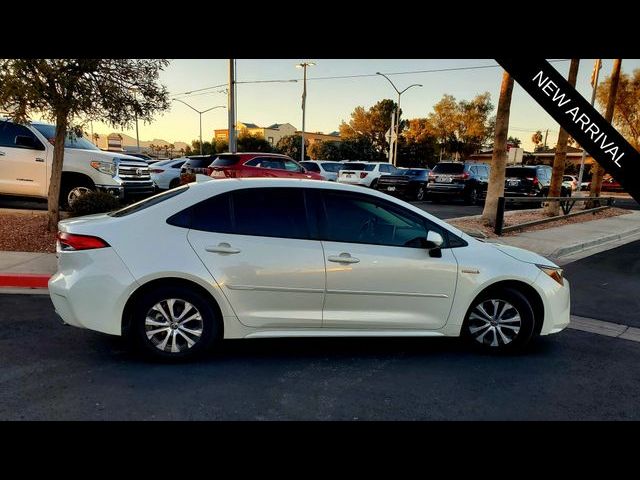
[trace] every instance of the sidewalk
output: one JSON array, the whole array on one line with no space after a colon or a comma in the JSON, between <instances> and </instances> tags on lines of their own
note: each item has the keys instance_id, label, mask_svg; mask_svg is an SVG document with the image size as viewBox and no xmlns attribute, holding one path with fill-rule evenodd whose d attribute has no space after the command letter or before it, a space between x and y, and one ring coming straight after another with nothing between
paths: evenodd
<instances>
[{"instance_id":1,"label":"sidewalk","mask_svg":"<svg viewBox=\"0 0 640 480\"><path fill-rule=\"evenodd\" d=\"M57 268L57 261L56 254L50 253L42 253L20 252L0 251L0 287L7 288L46 288L49 277L54 274Z\"/></svg>"},{"instance_id":2,"label":"sidewalk","mask_svg":"<svg viewBox=\"0 0 640 480\"><path fill-rule=\"evenodd\" d=\"M613 217L528 232L524 232L511 236L505 236L495 239L487 239L488 242L499 243L527 249L553 259L562 259L599 246L617 246L640 235L640 211L634 211L631 213Z\"/></svg>"}]
</instances>

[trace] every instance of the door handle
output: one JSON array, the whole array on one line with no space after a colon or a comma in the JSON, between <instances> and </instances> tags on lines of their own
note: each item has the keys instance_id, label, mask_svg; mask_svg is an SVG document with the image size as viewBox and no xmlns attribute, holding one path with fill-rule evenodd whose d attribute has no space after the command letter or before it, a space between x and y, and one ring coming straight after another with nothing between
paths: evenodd
<instances>
[{"instance_id":1,"label":"door handle","mask_svg":"<svg viewBox=\"0 0 640 480\"><path fill-rule=\"evenodd\" d=\"M338 255L334 255L328 256L328 260L332 262L343 263L347 263L349 264L354 263L358 263L361 261L357 258L353 257L348 253L344 252Z\"/></svg>"},{"instance_id":2,"label":"door handle","mask_svg":"<svg viewBox=\"0 0 640 480\"><path fill-rule=\"evenodd\" d=\"M36 160L34 161L38 162L42 162L46 161L42 158L38 157L34 159Z\"/></svg>"},{"instance_id":3,"label":"door handle","mask_svg":"<svg viewBox=\"0 0 640 480\"><path fill-rule=\"evenodd\" d=\"M236 254L241 252L241 250L237 248L231 247L230 243L222 242L216 246L204 247L207 252L227 254Z\"/></svg>"},{"instance_id":4,"label":"door handle","mask_svg":"<svg viewBox=\"0 0 640 480\"><path fill-rule=\"evenodd\" d=\"M3 151L0 151L0 156L4 156L7 154Z\"/></svg>"}]
</instances>

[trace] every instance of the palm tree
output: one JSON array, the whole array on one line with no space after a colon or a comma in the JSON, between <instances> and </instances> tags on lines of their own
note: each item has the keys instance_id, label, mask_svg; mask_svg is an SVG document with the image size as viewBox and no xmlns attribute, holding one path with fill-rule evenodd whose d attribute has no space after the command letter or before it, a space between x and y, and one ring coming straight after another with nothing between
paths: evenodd
<instances>
[{"instance_id":1,"label":"palm tree","mask_svg":"<svg viewBox=\"0 0 640 480\"><path fill-rule=\"evenodd\" d=\"M497 212L498 198L504 195L505 174L505 170L507 158L507 140L510 111L510 106L514 81L508 72L504 71L503 75L496 117L494 144L490 175L485 204L482 215L482 220L486 225L495 226Z\"/></svg>"},{"instance_id":2,"label":"palm tree","mask_svg":"<svg viewBox=\"0 0 640 480\"><path fill-rule=\"evenodd\" d=\"M100 135L97 133L93 133L93 136L92 134L94 144L97 146Z\"/></svg>"},{"instance_id":3,"label":"palm tree","mask_svg":"<svg viewBox=\"0 0 640 480\"><path fill-rule=\"evenodd\" d=\"M551 183L548 192L548 196L552 197L556 197L560 196L561 192L563 177L565 168L568 138L569 136L564 128L560 128L557 145L556 144L553 166ZM567 80L572 87L575 87L579 64L579 59L572 59ZM549 216L558 216L560 212L560 203L556 201L551 201L546 205L545 214Z\"/></svg>"},{"instance_id":4,"label":"palm tree","mask_svg":"<svg viewBox=\"0 0 640 480\"><path fill-rule=\"evenodd\" d=\"M541 130L537 130L532 136L531 139L535 146L536 147L542 143L543 139L543 135Z\"/></svg>"}]
</instances>

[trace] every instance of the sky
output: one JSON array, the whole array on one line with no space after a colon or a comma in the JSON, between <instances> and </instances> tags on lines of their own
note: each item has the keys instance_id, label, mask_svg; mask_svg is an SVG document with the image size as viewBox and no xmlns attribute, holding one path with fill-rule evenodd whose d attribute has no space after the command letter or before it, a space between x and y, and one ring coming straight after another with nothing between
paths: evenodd
<instances>
[{"instance_id":1,"label":"sky","mask_svg":"<svg viewBox=\"0 0 640 480\"><path fill-rule=\"evenodd\" d=\"M349 120L351 112L358 106L370 107L383 98L397 99L397 95L390 84L375 72L392 73L483 66L487 68L439 72L409 73L389 76L399 90L415 83L423 84L406 91L400 99L404 118L426 117L444 94L453 95L457 100L470 99L483 92L490 92L493 103L497 105L503 70L491 59L237 59L235 79L239 82L263 81L260 83L239 83L237 87L237 120L267 126L276 123L290 123L300 130L302 123L301 97L303 88L302 71L294 66L302 61L312 61L317 64L308 68L306 116L306 131L328 133L337 130L340 122ZM227 97L222 87L187 96L178 94L223 84L228 81L228 59L176 59L161 74L160 80L168 89L172 98L177 96L200 111L219 105L227 106ZM549 130L547 144L554 147L560 126L516 83L514 87L511 108L509 135L521 138L524 149L533 150L531 137L536 130ZM171 110L160 115L150 124L139 123L139 140L163 139L171 142L182 141L189 143L200 135L198 114L181 103L172 101ZM212 139L214 129L227 128L227 108L218 108L202 115L203 140ZM595 59L581 59L576 88L588 101L591 97L591 76ZM640 59L622 59L622 71L628 73L640 67ZM600 81L610 74L613 60L603 59ZM566 78L569 66L569 60L551 64ZM108 133L116 129L94 122L94 132ZM373 75L368 77L329 79L315 78L341 75ZM295 82L263 82L266 80L299 80ZM135 129L123 132L135 137Z\"/></svg>"}]
</instances>

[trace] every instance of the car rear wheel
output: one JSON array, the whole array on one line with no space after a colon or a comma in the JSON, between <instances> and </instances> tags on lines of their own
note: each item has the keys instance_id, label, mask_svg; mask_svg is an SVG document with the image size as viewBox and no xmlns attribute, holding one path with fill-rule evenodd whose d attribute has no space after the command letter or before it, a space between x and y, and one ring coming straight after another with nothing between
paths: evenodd
<instances>
[{"instance_id":1,"label":"car rear wheel","mask_svg":"<svg viewBox=\"0 0 640 480\"><path fill-rule=\"evenodd\" d=\"M145 294L139 300L133 309L132 326L133 339L145 354L157 359L170 360L178 360L195 358L210 348L214 341L220 337L220 331L215 313L208 300L197 293L183 287L163 287Z\"/></svg>"},{"instance_id":2,"label":"car rear wheel","mask_svg":"<svg viewBox=\"0 0 640 480\"><path fill-rule=\"evenodd\" d=\"M172 189L178 187L180 184L180 178L175 178L171 180L169 184L169 189Z\"/></svg>"},{"instance_id":3,"label":"car rear wheel","mask_svg":"<svg viewBox=\"0 0 640 480\"><path fill-rule=\"evenodd\" d=\"M468 339L475 347L494 352L509 352L518 350L523 348L537 336L536 321L530 302L523 294L513 288L504 288L490 291L476 299L470 308L464 323L462 335Z\"/></svg>"},{"instance_id":4,"label":"car rear wheel","mask_svg":"<svg viewBox=\"0 0 640 480\"><path fill-rule=\"evenodd\" d=\"M423 201L426 195L426 188L424 185L420 185L417 190L415 199L418 201Z\"/></svg>"},{"instance_id":5,"label":"car rear wheel","mask_svg":"<svg viewBox=\"0 0 640 480\"><path fill-rule=\"evenodd\" d=\"M378 181L379 180L375 179L371 182L370 187L370 188L375 189L376 189Z\"/></svg>"},{"instance_id":6,"label":"car rear wheel","mask_svg":"<svg viewBox=\"0 0 640 480\"><path fill-rule=\"evenodd\" d=\"M465 196L464 198L465 204L470 205L478 205L479 203L479 197L480 197L478 189L476 187L472 187Z\"/></svg>"}]
</instances>

